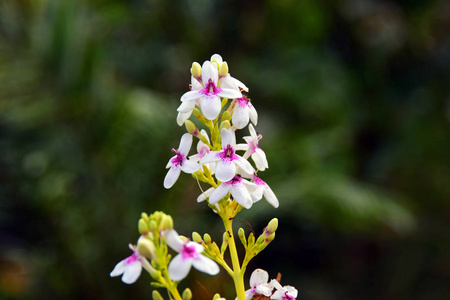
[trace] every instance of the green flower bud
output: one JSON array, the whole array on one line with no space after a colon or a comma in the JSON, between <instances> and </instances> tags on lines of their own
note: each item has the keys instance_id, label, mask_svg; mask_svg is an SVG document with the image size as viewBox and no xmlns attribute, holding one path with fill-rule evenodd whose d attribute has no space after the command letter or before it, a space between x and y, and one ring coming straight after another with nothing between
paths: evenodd
<instances>
[{"instance_id":1,"label":"green flower bud","mask_svg":"<svg viewBox=\"0 0 450 300\"><path fill-rule=\"evenodd\" d=\"M206 177L210 177L211 175L211 171L209 167L205 164L204 163L202 167L203 171L203 172Z\"/></svg>"},{"instance_id":2,"label":"green flower bud","mask_svg":"<svg viewBox=\"0 0 450 300\"><path fill-rule=\"evenodd\" d=\"M143 212L141 214L141 218L145 220L143 221L146 221L146 223L149 219L149 217L147 213Z\"/></svg>"},{"instance_id":3,"label":"green flower bud","mask_svg":"<svg viewBox=\"0 0 450 300\"><path fill-rule=\"evenodd\" d=\"M173 229L173 220L171 216L169 215L164 215L161 221L160 230L164 230Z\"/></svg>"},{"instance_id":4,"label":"green flower bud","mask_svg":"<svg viewBox=\"0 0 450 300\"><path fill-rule=\"evenodd\" d=\"M221 298L220 294L216 293L213 297L213 300L221 300L225 298Z\"/></svg>"},{"instance_id":5,"label":"green flower bud","mask_svg":"<svg viewBox=\"0 0 450 300\"><path fill-rule=\"evenodd\" d=\"M198 128L195 125L192 121L188 120L185 121L185 126L188 133L192 134L194 136L198 136L199 132Z\"/></svg>"},{"instance_id":6,"label":"green flower bud","mask_svg":"<svg viewBox=\"0 0 450 300\"><path fill-rule=\"evenodd\" d=\"M231 120L231 116L232 117L231 113L227 110L226 112L225 110L221 117L222 122L228 120L228 121Z\"/></svg>"},{"instance_id":7,"label":"green flower bud","mask_svg":"<svg viewBox=\"0 0 450 300\"><path fill-rule=\"evenodd\" d=\"M192 236L193 241L201 244L203 241L199 233L195 232L194 233L193 231Z\"/></svg>"},{"instance_id":8,"label":"green flower bud","mask_svg":"<svg viewBox=\"0 0 450 300\"><path fill-rule=\"evenodd\" d=\"M278 226L278 220L277 218L273 218L269 223L267 227L266 226L265 234L268 235L272 234L273 233L277 230Z\"/></svg>"},{"instance_id":9,"label":"green flower bud","mask_svg":"<svg viewBox=\"0 0 450 300\"><path fill-rule=\"evenodd\" d=\"M203 239L207 245L208 244L211 243L211 238L209 234L207 233L205 233Z\"/></svg>"},{"instance_id":10,"label":"green flower bud","mask_svg":"<svg viewBox=\"0 0 450 300\"><path fill-rule=\"evenodd\" d=\"M157 222L154 220L150 220L148 225L149 225L148 227L150 231L154 232L157 231L158 225L157 227Z\"/></svg>"},{"instance_id":11,"label":"green flower bud","mask_svg":"<svg viewBox=\"0 0 450 300\"><path fill-rule=\"evenodd\" d=\"M191 70L192 74L192 75L194 78L198 78L201 77L201 72L202 70L200 64L196 62L193 62Z\"/></svg>"},{"instance_id":12,"label":"green flower bud","mask_svg":"<svg viewBox=\"0 0 450 300\"><path fill-rule=\"evenodd\" d=\"M147 223L141 218L138 223L138 230L141 235L143 235L147 234L149 230L148 229Z\"/></svg>"},{"instance_id":13,"label":"green flower bud","mask_svg":"<svg viewBox=\"0 0 450 300\"><path fill-rule=\"evenodd\" d=\"M231 126L230 122L227 120L226 120L222 122L220 126L220 129L226 128L224 129L229 129Z\"/></svg>"},{"instance_id":14,"label":"green flower bud","mask_svg":"<svg viewBox=\"0 0 450 300\"><path fill-rule=\"evenodd\" d=\"M228 246L228 233L226 232L224 232L223 237L221 248L221 251L220 249L222 256L223 254L226 250Z\"/></svg>"},{"instance_id":15,"label":"green flower bud","mask_svg":"<svg viewBox=\"0 0 450 300\"><path fill-rule=\"evenodd\" d=\"M192 298L192 293L190 289L188 288L187 288L183 291L182 295L182 299L185 300L191 300Z\"/></svg>"},{"instance_id":16,"label":"green flower bud","mask_svg":"<svg viewBox=\"0 0 450 300\"><path fill-rule=\"evenodd\" d=\"M244 229L243 228L239 228L238 231L238 235L240 240L244 247L247 247L247 242Z\"/></svg>"},{"instance_id":17,"label":"green flower bud","mask_svg":"<svg viewBox=\"0 0 450 300\"><path fill-rule=\"evenodd\" d=\"M140 254L148 258L153 259L155 258L155 246L153 242L148 239L144 237L140 237L137 244L137 249L139 253Z\"/></svg>"},{"instance_id":18,"label":"green flower bud","mask_svg":"<svg viewBox=\"0 0 450 300\"><path fill-rule=\"evenodd\" d=\"M224 77L228 74L229 70L228 65L226 62L224 62L220 65L219 70L219 75L220 77Z\"/></svg>"},{"instance_id":19,"label":"green flower bud","mask_svg":"<svg viewBox=\"0 0 450 300\"><path fill-rule=\"evenodd\" d=\"M152 295L153 300L164 300L164 299L157 290L153 290Z\"/></svg>"}]
</instances>

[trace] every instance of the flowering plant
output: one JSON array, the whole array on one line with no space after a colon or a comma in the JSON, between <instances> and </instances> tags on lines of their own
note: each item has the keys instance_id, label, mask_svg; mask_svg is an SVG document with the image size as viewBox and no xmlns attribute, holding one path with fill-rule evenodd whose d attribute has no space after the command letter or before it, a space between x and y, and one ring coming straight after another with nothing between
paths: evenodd
<instances>
[{"instance_id":1,"label":"flowering plant","mask_svg":"<svg viewBox=\"0 0 450 300\"><path fill-rule=\"evenodd\" d=\"M278 220L273 218L257 239L252 232L247 236L241 227L236 233L245 250L245 255L241 262L238 255L232 223L237 214L243 209L250 209L253 204L264 198L276 209L280 203L267 183L260 178L258 173L268 168L266 155L259 145L262 136L257 133L253 125L257 125L258 115L247 95L248 89L244 84L230 75L227 64L220 55L215 54L201 66L197 62L192 63L190 91L181 96L181 104L178 108L177 122L180 126L185 125L187 132L182 136L178 149L172 149L174 155L167 164L168 171L163 184L166 189L172 188L182 172L192 174L193 178L210 186L198 196L197 202L207 201L208 205L222 220L225 230L220 247L207 233L202 236L196 232L192 232L192 240L179 235L174 229L173 220L169 215L158 211L151 214L142 213L138 226L140 236L135 246L129 244L133 254L116 265L110 276L121 276L124 283L130 284L136 281L144 268L153 279L152 286L158 288L165 288L170 299L183 300L193 299L189 287L180 294L177 288L178 282L185 278L192 267L210 275L218 274L221 266L231 277L236 290L237 300L267 299L291 300L297 298L297 290L290 286L280 286L280 278L269 281L268 272L257 268L250 277L250 289L246 291L243 277L249 262L273 240L278 226ZM248 124L250 136L244 137L245 143L236 144L235 131L245 128ZM194 137L198 139L197 153L189 156ZM189 118L193 115L209 132L198 128ZM154 290L152 295L154 300L164 299L158 291ZM227 250L231 260L231 266L226 262L225 257ZM178 253L174 258L169 252L169 248ZM212 300L223 299L217 293ZM248 160L251 156L254 165Z\"/></svg>"}]
</instances>

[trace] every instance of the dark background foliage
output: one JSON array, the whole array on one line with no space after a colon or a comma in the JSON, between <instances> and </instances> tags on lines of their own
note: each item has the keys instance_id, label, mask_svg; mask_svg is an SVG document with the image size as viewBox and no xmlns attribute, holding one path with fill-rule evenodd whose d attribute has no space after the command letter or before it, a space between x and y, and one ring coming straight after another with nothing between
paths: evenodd
<instances>
[{"instance_id":1,"label":"dark background foliage","mask_svg":"<svg viewBox=\"0 0 450 300\"><path fill-rule=\"evenodd\" d=\"M242 1L118 0L66 1L1 0L0 13L0 299L151 299L150 277L146 274L130 287L108 274L117 262L130 254L126 244L138 239L137 222L142 211L162 210L174 217L176 229L183 234L208 232L218 241L222 235L220 220L203 204L197 204L198 184L185 174L170 191L162 187L166 163L184 130L176 125L175 118L180 96L188 89L191 61L202 62L217 52L229 63L231 74L246 83L260 119L257 130L265 136L260 145L266 152L270 167L263 175L281 201L278 210L262 201L238 216L237 225L258 233L273 216L281 221L275 241L251 263L247 277L255 267L267 269L273 279L281 271L283 284L298 287L300 299L450 299L450 97L450 3L444 0L424 1L397 1L353 0L326 1L292 0ZM215 291L234 300L232 283L223 271L215 278L193 271L180 287L191 286L195 299L211 299Z\"/></svg>"}]
</instances>

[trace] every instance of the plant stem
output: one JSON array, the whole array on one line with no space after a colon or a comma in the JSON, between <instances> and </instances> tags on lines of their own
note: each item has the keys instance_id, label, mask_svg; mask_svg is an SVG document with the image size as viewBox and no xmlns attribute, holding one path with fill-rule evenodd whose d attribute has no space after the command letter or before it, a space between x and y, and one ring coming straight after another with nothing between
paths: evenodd
<instances>
[{"instance_id":1,"label":"plant stem","mask_svg":"<svg viewBox=\"0 0 450 300\"><path fill-rule=\"evenodd\" d=\"M245 289L243 279L243 273L240 266L239 258L237 252L232 226L232 220L227 216L223 216L223 220L225 228L229 236L228 243L229 241L229 247L232 264L233 268L233 272L232 277L234 282L238 300L245 300Z\"/></svg>"}]
</instances>

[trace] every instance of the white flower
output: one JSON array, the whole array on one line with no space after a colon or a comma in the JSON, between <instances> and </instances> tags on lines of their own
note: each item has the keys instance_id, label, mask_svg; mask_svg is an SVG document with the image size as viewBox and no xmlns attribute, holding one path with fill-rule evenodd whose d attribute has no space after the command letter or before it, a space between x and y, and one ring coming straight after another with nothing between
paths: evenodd
<instances>
[{"instance_id":1,"label":"white flower","mask_svg":"<svg viewBox=\"0 0 450 300\"><path fill-rule=\"evenodd\" d=\"M270 299L275 300L295 300L298 294L298 290L291 286L285 286L280 289L279 289L272 295Z\"/></svg>"},{"instance_id":2,"label":"white flower","mask_svg":"<svg viewBox=\"0 0 450 300\"><path fill-rule=\"evenodd\" d=\"M268 203L272 205L275 209L279 206L279 202L276 196L271 189L268 184L258 177L256 173L254 173L251 182L255 184L257 187L255 191L251 194L253 202L254 203L260 200L264 196Z\"/></svg>"},{"instance_id":3,"label":"white flower","mask_svg":"<svg viewBox=\"0 0 450 300\"><path fill-rule=\"evenodd\" d=\"M255 108L251 103L249 98L244 94L243 97L235 99L235 103L232 116L232 123L237 129L241 129L245 127L249 122L250 119L254 125L257 125L258 115Z\"/></svg>"},{"instance_id":4,"label":"white flower","mask_svg":"<svg viewBox=\"0 0 450 300\"><path fill-rule=\"evenodd\" d=\"M179 112L187 113L194 108L196 99L201 98L200 106L204 116L210 120L214 120L219 114L221 110L221 102L220 97L232 99L242 97L241 92L235 89L225 88L218 87L218 80L219 78L217 65L213 64L209 61L205 61L202 66L202 78L203 88L186 92L180 99L183 103L178 109Z\"/></svg>"},{"instance_id":5,"label":"white flower","mask_svg":"<svg viewBox=\"0 0 450 300\"><path fill-rule=\"evenodd\" d=\"M178 150L172 149L175 154L175 156L171 158L165 168L170 168L164 180L164 187L167 189L171 188L177 180L179 176L181 171L190 174L195 172L200 168L197 162L191 161L187 159L187 155L191 147L192 143L192 135L186 133L182 136Z\"/></svg>"},{"instance_id":6,"label":"white flower","mask_svg":"<svg viewBox=\"0 0 450 300\"><path fill-rule=\"evenodd\" d=\"M198 195L197 202L199 202L199 203L204 201L211 196L215 189L213 188L215 187L212 187L210 188L204 192L199 196Z\"/></svg>"},{"instance_id":7,"label":"white flower","mask_svg":"<svg viewBox=\"0 0 450 300\"><path fill-rule=\"evenodd\" d=\"M248 300L252 300L254 295L263 295L267 297L269 297L272 293L273 288L274 288L273 284L274 280L273 280L269 283L268 281L269 277L268 273L264 270L260 269L255 269L257 270L254 270L250 278L250 286L251 288L249 290L245 291L245 299Z\"/></svg>"},{"instance_id":8,"label":"white flower","mask_svg":"<svg viewBox=\"0 0 450 300\"><path fill-rule=\"evenodd\" d=\"M202 158L200 162L201 164L214 162L218 162L216 166L215 173L216 178L220 181L224 182L229 181L236 175L236 168L237 166L245 172L251 174L253 173L253 168L249 162L245 159L240 156L235 154L236 143L234 131L232 129L228 129L223 128L221 131L222 147L222 151L212 151Z\"/></svg>"},{"instance_id":9,"label":"white flower","mask_svg":"<svg viewBox=\"0 0 450 300\"><path fill-rule=\"evenodd\" d=\"M135 282L140 276L145 258L139 254L137 250L130 244L128 245L133 252L133 254L118 263L110 274L111 277L119 276L123 274L122 278L121 278L123 282L127 284L131 284Z\"/></svg>"},{"instance_id":10,"label":"white flower","mask_svg":"<svg viewBox=\"0 0 450 300\"><path fill-rule=\"evenodd\" d=\"M218 274L220 270L217 263L201 254L205 248L198 243L191 241L184 242L183 238L182 240L174 229L164 231L164 238L166 242L171 248L180 253L171 260L168 267L169 277L174 281L179 281L185 278L189 272L192 266L202 272L212 275Z\"/></svg>"},{"instance_id":11,"label":"white flower","mask_svg":"<svg viewBox=\"0 0 450 300\"><path fill-rule=\"evenodd\" d=\"M251 194L256 191L257 186L254 184L242 178L240 175L235 176L229 181L221 183L211 194L209 198L209 204L216 204L220 200L226 196L231 191L231 196L235 199L237 203L248 209L252 206L253 202Z\"/></svg>"},{"instance_id":12,"label":"white flower","mask_svg":"<svg viewBox=\"0 0 450 300\"><path fill-rule=\"evenodd\" d=\"M263 150L258 146L259 140L262 140L262 135L258 135L253 127L250 123L249 128L250 136L243 137L247 144L238 144L236 147L237 150L244 150L246 151L243 156L246 160L251 156L258 170L263 171L268 168L268 164L266 156Z\"/></svg>"}]
</instances>

